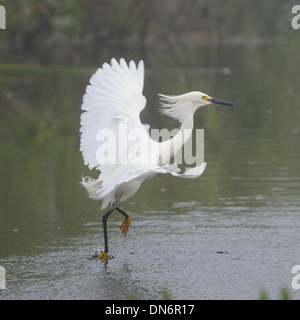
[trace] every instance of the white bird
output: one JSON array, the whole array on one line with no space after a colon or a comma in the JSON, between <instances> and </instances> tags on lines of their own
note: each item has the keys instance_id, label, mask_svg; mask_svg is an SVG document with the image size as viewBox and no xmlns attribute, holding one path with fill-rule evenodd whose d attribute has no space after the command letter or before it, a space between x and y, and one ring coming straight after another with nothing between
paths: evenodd
<instances>
[{"instance_id":1,"label":"white bird","mask_svg":"<svg viewBox=\"0 0 300 320\"><path fill-rule=\"evenodd\" d=\"M181 125L177 134L169 140L158 142L151 138L149 134L149 127L140 122L140 113L146 105L146 99L142 92L144 83L144 64L141 60L137 66L132 60L128 65L123 58L118 62L112 58L111 65L104 63L91 78L83 97L80 133L81 131L80 150L83 155L85 165L88 165L89 169L95 168L100 171L98 178L83 177L81 183L87 191L90 198L102 201L101 210L111 205L110 210L102 217L104 233L104 250L97 258L106 260L108 256L107 218L114 210L118 210L125 218L121 228L126 237L131 221L130 215L119 208L120 204L136 193L144 180L159 173L163 174L168 173L178 177L189 178L197 178L203 173L206 167L205 162L198 166L187 170L180 175L177 163L169 164L170 160L182 147L190 137L193 127L193 115L198 108L213 103L234 106L232 103L216 99L199 91L195 91L175 96L160 95L162 109L162 113L178 120ZM128 161L137 154L131 149L136 141L124 138L122 130L125 126L129 133L139 133L139 161ZM105 141L102 133L114 133L114 143ZM122 195L116 205L113 204L118 193ZM188 129L189 135L184 131ZM106 149L106 153L101 152Z\"/></svg>"}]
</instances>

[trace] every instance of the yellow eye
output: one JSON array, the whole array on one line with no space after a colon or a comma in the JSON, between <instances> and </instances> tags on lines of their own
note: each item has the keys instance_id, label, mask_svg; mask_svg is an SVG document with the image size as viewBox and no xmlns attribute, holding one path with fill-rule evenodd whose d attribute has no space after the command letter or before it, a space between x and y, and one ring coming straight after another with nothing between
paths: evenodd
<instances>
[{"instance_id":1,"label":"yellow eye","mask_svg":"<svg viewBox=\"0 0 300 320\"><path fill-rule=\"evenodd\" d=\"M204 96L201 98L205 101L206 101L211 97L207 96Z\"/></svg>"}]
</instances>

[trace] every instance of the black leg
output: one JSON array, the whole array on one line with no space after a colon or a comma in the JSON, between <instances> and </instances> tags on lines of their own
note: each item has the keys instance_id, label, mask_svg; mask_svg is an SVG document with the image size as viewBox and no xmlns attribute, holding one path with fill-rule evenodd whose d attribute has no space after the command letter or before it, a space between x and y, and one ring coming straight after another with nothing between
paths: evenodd
<instances>
[{"instance_id":1,"label":"black leg","mask_svg":"<svg viewBox=\"0 0 300 320\"><path fill-rule=\"evenodd\" d=\"M104 234L104 252L103 252L96 258L99 259L107 259L108 255L108 243L107 224L107 220L111 213L115 210L119 211L125 218L125 219L121 227L122 231L126 237L128 230L129 226L131 222L130 216L124 211L118 207L121 203L122 202L118 202L116 205L112 205L112 207L108 212L104 214L102 218Z\"/></svg>"},{"instance_id":2,"label":"black leg","mask_svg":"<svg viewBox=\"0 0 300 320\"><path fill-rule=\"evenodd\" d=\"M116 209L127 219L129 218L129 216L126 212L121 209L117 207Z\"/></svg>"},{"instance_id":3,"label":"black leg","mask_svg":"<svg viewBox=\"0 0 300 320\"><path fill-rule=\"evenodd\" d=\"M124 211L121 209L117 207L116 209L122 214L125 218L120 228L121 229L123 234L125 235L123 236L126 236L130 225L131 223L131 219L129 215Z\"/></svg>"},{"instance_id":4,"label":"black leg","mask_svg":"<svg viewBox=\"0 0 300 320\"><path fill-rule=\"evenodd\" d=\"M104 242L105 248L104 250L107 254L108 252L108 244L107 227L107 220L110 214L116 209L118 208L115 206L113 206L102 218L104 234Z\"/></svg>"}]
</instances>

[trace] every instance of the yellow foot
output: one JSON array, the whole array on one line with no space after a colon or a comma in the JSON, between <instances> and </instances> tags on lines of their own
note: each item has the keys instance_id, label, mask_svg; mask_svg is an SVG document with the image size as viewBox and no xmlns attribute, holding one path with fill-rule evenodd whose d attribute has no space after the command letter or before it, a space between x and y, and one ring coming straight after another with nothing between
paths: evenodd
<instances>
[{"instance_id":1,"label":"yellow foot","mask_svg":"<svg viewBox=\"0 0 300 320\"><path fill-rule=\"evenodd\" d=\"M108 253L104 251L97 257L96 258L96 259L100 259L107 260L108 258Z\"/></svg>"},{"instance_id":2,"label":"yellow foot","mask_svg":"<svg viewBox=\"0 0 300 320\"><path fill-rule=\"evenodd\" d=\"M125 237L126 236L130 225L131 223L131 218L130 216L127 218L125 218L121 226L122 234L123 232Z\"/></svg>"}]
</instances>

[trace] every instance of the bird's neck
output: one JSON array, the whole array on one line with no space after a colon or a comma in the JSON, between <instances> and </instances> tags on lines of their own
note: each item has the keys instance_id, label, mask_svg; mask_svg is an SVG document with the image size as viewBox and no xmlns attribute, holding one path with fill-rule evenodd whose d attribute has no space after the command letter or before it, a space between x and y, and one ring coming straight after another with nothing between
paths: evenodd
<instances>
[{"instance_id":1,"label":"bird's neck","mask_svg":"<svg viewBox=\"0 0 300 320\"><path fill-rule=\"evenodd\" d=\"M160 147L160 164L164 164L168 163L170 159L180 151L182 147L187 141L190 137L192 133L193 127L193 117L188 117L190 118L185 119L187 118L182 119L181 125L179 131L170 139L159 143Z\"/></svg>"}]
</instances>

